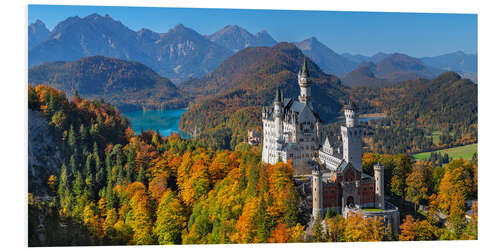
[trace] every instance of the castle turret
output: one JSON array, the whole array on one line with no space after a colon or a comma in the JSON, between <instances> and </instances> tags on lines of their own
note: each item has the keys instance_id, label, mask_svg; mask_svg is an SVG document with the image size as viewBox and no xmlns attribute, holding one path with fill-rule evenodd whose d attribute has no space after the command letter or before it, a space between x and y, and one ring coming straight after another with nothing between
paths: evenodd
<instances>
[{"instance_id":1,"label":"castle turret","mask_svg":"<svg viewBox=\"0 0 500 250\"><path fill-rule=\"evenodd\" d=\"M298 75L298 79L300 90L300 94L298 98L300 102L309 104L310 103L312 99L311 94L311 82L309 76L309 71L307 67L306 58L304 55L304 60L302 68Z\"/></svg>"},{"instance_id":2,"label":"castle turret","mask_svg":"<svg viewBox=\"0 0 500 250\"><path fill-rule=\"evenodd\" d=\"M350 100L344 109L344 111L346 120L345 125L341 127L342 140L343 144L343 159L348 162L352 164L358 171L362 172L362 161L361 163L362 155L362 137L364 132L363 128L357 127L357 120L356 107Z\"/></svg>"},{"instance_id":3,"label":"castle turret","mask_svg":"<svg viewBox=\"0 0 500 250\"><path fill-rule=\"evenodd\" d=\"M374 167L375 188L375 204L376 208L383 209L385 209L384 186L384 166L379 163L377 163Z\"/></svg>"},{"instance_id":4,"label":"castle turret","mask_svg":"<svg viewBox=\"0 0 500 250\"><path fill-rule=\"evenodd\" d=\"M283 97L280 89L277 89L274 101L274 116L275 128L275 132L276 138L281 138L282 136L282 116L283 118L282 111L283 111L282 102Z\"/></svg>"},{"instance_id":5,"label":"castle turret","mask_svg":"<svg viewBox=\"0 0 500 250\"><path fill-rule=\"evenodd\" d=\"M315 220L318 215L322 214L323 208L323 200L322 179L322 172L319 165L315 164L312 170L312 182L311 186L313 199L312 205L313 205L312 213Z\"/></svg>"},{"instance_id":6,"label":"castle turret","mask_svg":"<svg viewBox=\"0 0 500 250\"><path fill-rule=\"evenodd\" d=\"M349 99L349 101L344 110L345 117L346 121L346 127L355 127L357 124L357 120L356 107L354 103L352 103Z\"/></svg>"}]
</instances>

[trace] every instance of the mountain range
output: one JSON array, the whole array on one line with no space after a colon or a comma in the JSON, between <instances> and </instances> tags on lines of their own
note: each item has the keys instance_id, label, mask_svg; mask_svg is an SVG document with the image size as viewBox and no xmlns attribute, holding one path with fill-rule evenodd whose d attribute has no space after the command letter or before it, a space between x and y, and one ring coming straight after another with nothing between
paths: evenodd
<instances>
[{"instance_id":1,"label":"mountain range","mask_svg":"<svg viewBox=\"0 0 500 250\"><path fill-rule=\"evenodd\" d=\"M421 78L430 79L434 78L444 71L439 69L428 66L419 59L398 53L394 53L378 61L376 64L371 61L363 62L355 69L344 76L343 80L343 84L351 87L362 86L380 86L389 85L393 83Z\"/></svg>"},{"instance_id":2,"label":"mountain range","mask_svg":"<svg viewBox=\"0 0 500 250\"><path fill-rule=\"evenodd\" d=\"M107 15L93 14L83 18L77 17L71 17L57 24L53 30L49 31L40 19L28 26L29 67L46 62L61 61L74 61L84 57L97 55L141 62L151 68L160 75L168 78L177 85L186 79L203 77L213 71L227 58L237 52L249 47L272 46L276 44L275 40L265 31L252 34L243 28L235 25L229 25L212 34L203 35L181 24L174 27L165 33L159 33L146 29L134 31ZM338 54L323 44L314 36L303 41L294 43L326 73L338 75L347 86L368 85L374 82L391 82L395 79L412 79L416 77L428 78L436 75L429 72L409 69L398 72L387 72L383 69L373 72L376 80L352 83L353 79L371 77L358 71L367 71L365 62L371 62L377 64L393 54L384 53L380 52L370 57L362 55L355 55L347 53ZM434 68L454 71L473 80L477 80L477 56L460 52L438 56L421 58L418 64L423 63L426 68ZM399 57L402 61L393 63L406 64L406 57ZM393 67L388 65L387 69L404 69L404 67ZM352 77L359 74L363 77Z\"/></svg>"},{"instance_id":3,"label":"mountain range","mask_svg":"<svg viewBox=\"0 0 500 250\"><path fill-rule=\"evenodd\" d=\"M209 40L218 44L235 52L248 47L254 47L265 46L267 47L275 45L277 42L264 30L253 35L246 30L236 25L227 25L222 29L218 31L213 34L206 36Z\"/></svg>"},{"instance_id":4,"label":"mountain range","mask_svg":"<svg viewBox=\"0 0 500 250\"><path fill-rule=\"evenodd\" d=\"M29 50L29 67L52 61L73 61L83 57L98 55L142 62L160 74L167 77L175 82L179 82L186 78L203 76L217 67L223 60L231 55L232 51L213 42L195 31L180 24L165 33L158 33L145 29L136 32L131 30L120 22L113 19L107 15L103 16L94 13L84 18L76 17L71 17L61 22L51 31L46 40Z\"/></svg>"}]
</instances>

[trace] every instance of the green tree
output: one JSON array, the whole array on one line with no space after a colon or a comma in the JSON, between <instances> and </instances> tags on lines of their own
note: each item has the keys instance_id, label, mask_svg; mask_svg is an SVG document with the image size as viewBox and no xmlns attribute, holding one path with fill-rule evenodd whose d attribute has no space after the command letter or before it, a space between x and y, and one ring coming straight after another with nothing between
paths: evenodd
<instances>
[{"instance_id":1,"label":"green tree","mask_svg":"<svg viewBox=\"0 0 500 250\"><path fill-rule=\"evenodd\" d=\"M320 214L315 218L312 231L313 232L313 236L312 238L313 242L321 242L325 241L325 239L321 223L322 221L323 220L321 215Z\"/></svg>"},{"instance_id":2,"label":"green tree","mask_svg":"<svg viewBox=\"0 0 500 250\"><path fill-rule=\"evenodd\" d=\"M185 215L183 207L179 199L175 195L172 191L168 190L164 194L158 206L156 213L157 220L156 218L155 226L153 232L157 238L159 244L182 244L182 231L184 227L185 229L187 219Z\"/></svg>"},{"instance_id":3,"label":"green tree","mask_svg":"<svg viewBox=\"0 0 500 250\"><path fill-rule=\"evenodd\" d=\"M68 134L68 144L72 150L75 146L77 142L77 141L74 129L73 130L73 126L71 123L70 128Z\"/></svg>"}]
</instances>

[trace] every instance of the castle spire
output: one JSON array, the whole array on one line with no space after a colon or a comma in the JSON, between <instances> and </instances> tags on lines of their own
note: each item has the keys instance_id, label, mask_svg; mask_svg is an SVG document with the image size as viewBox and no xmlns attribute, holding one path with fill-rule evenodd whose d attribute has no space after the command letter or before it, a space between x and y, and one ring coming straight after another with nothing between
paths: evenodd
<instances>
[{"instance_id":1,"label":"castle spire","mask_svg":"<svg viewBox=\"0 0 500 250\"><path fill-rule=\"evenodd\" d=\"M276 88L276 92L274 102L281 102L281 92L279 88Z\"/></svg>"},{"instance_id":2,"label":"castle spire","mask_svg":"<svg viewBox=\"0 0 500 250\"><path fill-rule=\"evenodd\" d=\"M304 55L303 65L300 73L302 77L308 78L309 76L309 71L307 67L307 65L306 56Z\"/></svg>"},{"instance_id":3,"label":"castle spire","mask_svg":"<svg viewBox=\"0 0 500 250\"><path fill-rule=\"evenodd\" d=\"M305 56L304 54L304 59L302 68L298 74L298 81L300 89L300 94L298 98L300 102L308 104L312 101L311 90L311 82L309 76L309 71L307 65L307 61Z\"/></svg>"}]
</instances>

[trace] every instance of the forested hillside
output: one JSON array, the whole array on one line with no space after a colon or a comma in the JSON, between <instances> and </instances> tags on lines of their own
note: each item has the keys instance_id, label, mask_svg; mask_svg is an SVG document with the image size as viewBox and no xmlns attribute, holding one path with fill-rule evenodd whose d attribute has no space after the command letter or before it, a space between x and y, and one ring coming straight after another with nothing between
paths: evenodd
<instances>
[{"instance_id":1,"label":"forested hillside","mask_svg":"<svg viewBox=\"0 0 500 250\"><path fill-rule=\"evenodd\" d=\"M349 89L352 98L356 101L361 112L366 113L382 112L388 114L385 119L371 121L368 125L370 129L368 130L367 143L371 152L404 153L427 151L432 149L472 143L477 142L478 106L477 84L467 79L462 79L457 73L447 72L432 80L421 79L399 83L390 87L380 88L369 88L365 87Z\"/></svg>"},{"instance_id":2,"label":"forested hillside","mask_svg":"<svg viewBox=\"0 0 500 250\"><path fill-rule=\"evenodd\" d=\"M282 241L300 241L307 216L299 216L299 199L292 180L293 170L290 164L279 164L271 166L261 166L259 148L250 148L244 143L234 151L208 149L194 140L187 141L176 135L165 138L154 132L149 131L137 136L128 125L127 119L121 117L117 109L107 104L87 101L76 96L69 102L63 92L41 85L28 88L30 110L38 112L48 121L56 146L62 149L62 164L46 176L43 186L48 190L48 196L40 197L30 188L29 205L29 246L136 244L244 243ZM289 236L276 235L275 230L290 232Z\"/></svg>"},{"instance_id":3,"label":"forested hillside","mask_svg":"<svg viewBox=\"0 0 500 250\"><path fill-rule=\"evenodd\" d=\"M191 104L188 111L181 118L180 129L193 134L197 130L201 133L201 137L214 143L217 147L232 148L244 139L248 128L261 127L261 110L264 105L271 105L276 88L282 88L285 97L297 98L299 94L299 88L297 80L297 74L303 63L304 54L292 44L286 43L280 43L271 48L259 47L242 50L225 61L215 71L203 78L188 80L179 86L183 91L199 95L197 102ZM346 96L344 88L336 76L324 74L314 62L307 58L308 66L312 81L313 107L325 122L334 120L341 108Z\"/></svg>"},{"instance_id":4,"label":"forested hillside","mask_svg":"<svg viewBox=\"0 0 500 250\"><path fill-rule=\"evenodd\" d=\"M160 76L143 64L136 62L99 56L82 58L72 62L57 62L45 63L41 65L30 68L28 75L28 79L30 83L35 85L42 84L48 85L68 93L73 93L78 92L82 97L90 99L102 99L118 107L122 110L158 109L163 108L178 108L187 106L187 100L170 80Z\"/></svg>"},{"instance_id":5,"label":"forested hillside","mask_svg":"<svg viewBox=\"0 0 500 250\"><path fill-rule=\"evenodd\" d=\"M407 217L402 222L400 235L395 239L384 229L381 219L364 219L359 216L345 217L328 212L325 219L326 231L322 232L318 222L313 224L311 237L305 238L305 229L311 214L295 187L292 164L261 165L259 148L241 142L233 151L207 148L202 141L194 139L186 140L175 134L164 138L157 132L147 131L137 136L116 108L106 103L85 100L76 95L69 101L64 93L47 86L28 87L28 108L46 121L50 135L61 152L61 165L48 169L47 175L28 177L46 179L39 184L48 192L42 196L29 188L28 211L28 246L171 244L234 243L326 241L432 240L441 239L477 239L477 204L470 221L465 220L465 199L477 199L477 157L472 161L456 160L449 162L413 162L405 155L364 154L363 170L370 174L373 164L381 161L385 166L387 190L393 195L405 198L419 204L429 204L428 216ZM445 226L434 218L438 212L449 216Z\"/></svg>"}]
</instances>

